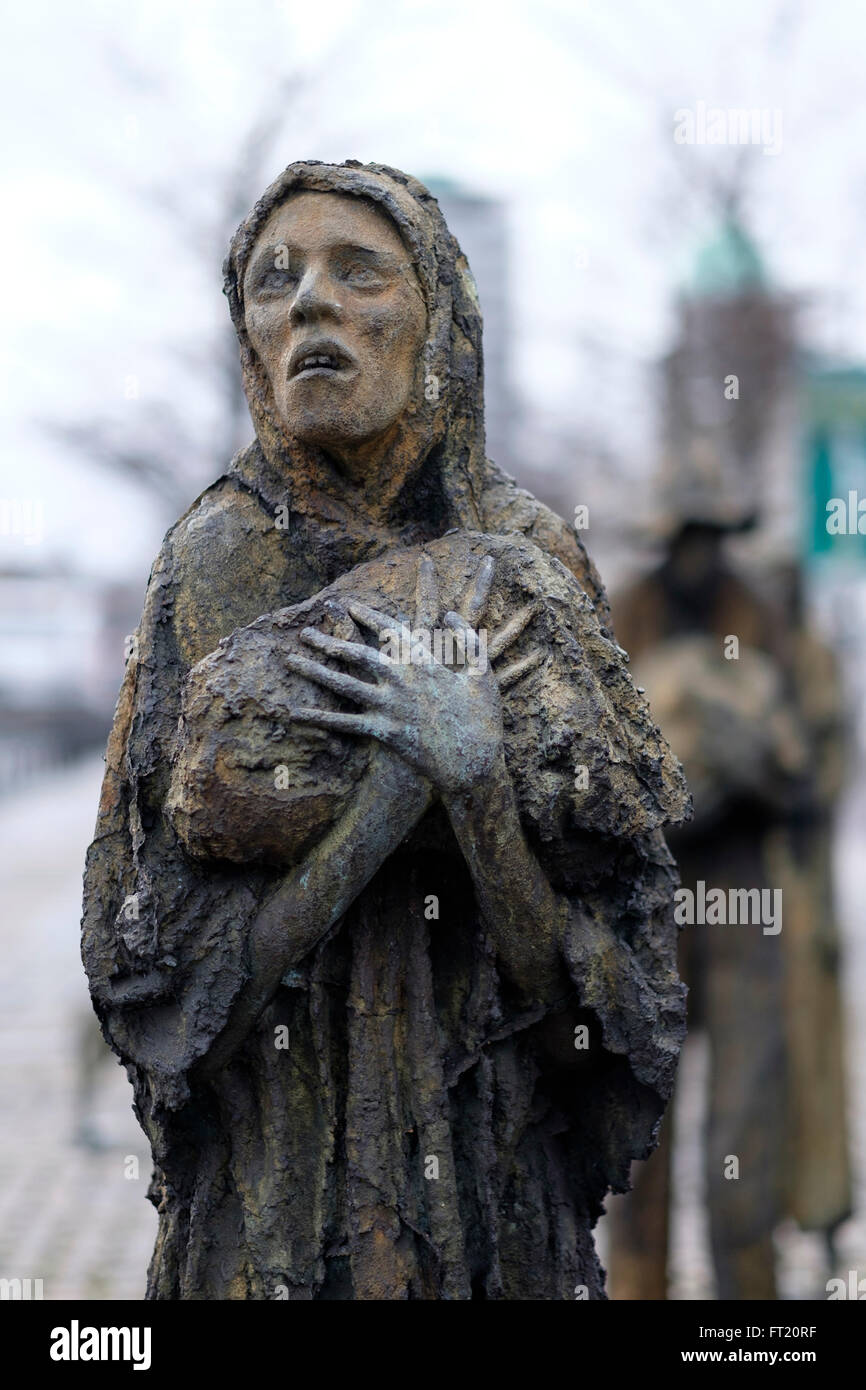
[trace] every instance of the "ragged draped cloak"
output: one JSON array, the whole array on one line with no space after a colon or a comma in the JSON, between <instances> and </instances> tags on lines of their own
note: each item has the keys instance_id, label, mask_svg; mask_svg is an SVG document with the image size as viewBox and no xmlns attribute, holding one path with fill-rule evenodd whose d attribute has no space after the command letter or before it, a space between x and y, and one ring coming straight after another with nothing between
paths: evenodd
<instances>
[{"instance_id":1,"label":"ragged draped cloak","mask_svg":"<svg viewBox=\"0 0 866 1390\"><path fill-rule=\"evenodd\" d=\"M675 974L674 870L660 827L684 816L688 802L681 773L632 684L613 636L601 583L574 532L483 457L480 321L469 271L427 190L395 170L352 164L289 166L242 225L227 263L227 286L257 438L172 529L156 562L112 729L96 834L87 859L82 949L96 1011L134 1086L136 1112L152 1144L159 1233L147 1284L150 1298L537 1298L605 1297L591 1233L607 1191L625 1189L631 1160L649 1153L670 1091L684 1027L683 992ZM502 538L555 559L563 635L556 650L573 669L571 725L547 716L542 672L523 700L522 757L544 773L536 791L519 796L522 824L543 868L570 905L561 951L570 993L529 1005L499 964L474 896L472 881L441 807L433 805L313 950L295 963L232 1058L205 1080L200 1071L249 975L249 928L286 866L195 856L166 810L184 683L191 669L234 631L316 595L364 563L455 530ZM410 409L378 507L363 511L320 455L285 439L243 325L242 270L265 216L293 188L334 190L375 199L393 219L411 250L428 307L428 336ZM573 790L576 763L590 768L589 790ZM423 390L432 372L441 386L436 400Z\"/></svg>"}]
</instances>

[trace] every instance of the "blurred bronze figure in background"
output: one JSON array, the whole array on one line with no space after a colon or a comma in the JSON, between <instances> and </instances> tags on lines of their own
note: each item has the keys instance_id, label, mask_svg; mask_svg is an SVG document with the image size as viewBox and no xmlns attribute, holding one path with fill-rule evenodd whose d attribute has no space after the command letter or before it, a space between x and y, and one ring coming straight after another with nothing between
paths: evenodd
<instances>
[{"instance_id":1,"label":"blurred bronze figure in background","mask_svg":"<svg viewBox=\"0 0 866 1390\"><path fill-rule=\"evenodd\" d=\"M669 837L685 887L694 891L781 890L781 929L759 920L685 924L680 943L680 970L689 987L689 1027L706 1029L711 1053L704 1172L717 1296L722 1299L773 1299L777 1294L773 1232L785 1215L828 1235L849 1214L851 1201L842 1063L842 1017L830 859L830 823L844 759L843 702L832 656L804 625L797 564L764 566L760 594L730 560L728 538L762 522L761 448L791 355L790 322L764 286L751 248L736 225L728 225L703 269L712 289L683 305L681 342L666 363L666 450L662 492L666 535L662 564L615 599L614 618L619 639L631 654L633 677L647 689L653 708L686 770L695 808L694 821ZM657 1154L633 1170L634 1191L612 1210L611 1293L615 1298L666 1298L672 1120L666 1117ZM743 399L723 396L723 383L739 380Z\"/></svg>"},{"instance_id":2,"label":"blurred bronze figure in background","mask_svg":"<svg viewBox=\"0 0 866 1390\"><path fill-rule=\"evenodd\" d=\"M469 269L428 190L396 169L295 163L269 188L233 240L225 278L257 438L171 530L154 568L112 731L97 830L87 861L82 953L104 1034L126 1065L156 1164L150 1195L160 1214L148 1298L435 1299L604 1298L604 1278L590 1233L609 1189L624 1190L631 1160L650 1153L672 1082L684 1025L672 912L675 872L661 829L688 814L686 784L614 642L605 592L575 532L484 457L480 313ZM463 657L437 659L432 631L461 638ZM408 644L409 656L378 647L384 636Z\"/></svg>"}]
</instances>

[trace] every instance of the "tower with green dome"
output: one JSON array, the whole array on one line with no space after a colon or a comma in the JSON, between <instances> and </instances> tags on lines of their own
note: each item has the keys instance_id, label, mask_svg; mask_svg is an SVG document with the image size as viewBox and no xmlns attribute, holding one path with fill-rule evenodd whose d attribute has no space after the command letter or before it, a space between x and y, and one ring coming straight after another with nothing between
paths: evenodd
<instances>
[{"instance_id":1,"label":"tower with green dome","mask_svg":"<svg viewBox=\"0 0 866 1390\"><path fill-rule=\"evenodd\" d=\"M664 398L662 496L666 530L692 520L737 530L759 523L763 532L775 532L781 548L793 549L798 525L794 474L797 464L796 425L796 366L792 301L773 287L758 248L735 213L729 212L696 249L677 299L678 325L674 349L662 363Z\"/></svg>"},{"instance_id":2,"label":"tower with green dome","mask_svg":"<svg viewBox=\"0 0 866 1390\"><path fill-rule=\"evenodd\" d=\"M690 297L696 299L736 299L745 295L770 294L768 280L763 261L754 243L736 217L730 213L711 237L700 245L694 257L690 279L687 288Z\"/></svg>"}]
</instances>

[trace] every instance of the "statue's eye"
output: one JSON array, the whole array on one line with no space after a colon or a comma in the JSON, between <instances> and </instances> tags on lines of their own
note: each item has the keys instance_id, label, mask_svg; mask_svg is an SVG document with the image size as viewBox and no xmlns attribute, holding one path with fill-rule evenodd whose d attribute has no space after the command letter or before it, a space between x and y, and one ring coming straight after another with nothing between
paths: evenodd
<instances>
[{"instance_id":1,"label":"statue's eye","mask_svg":"<svg viewBox=\"0 0 866 1390\"><path fill-rule=\"evenodd\" d=\"M340 279L349 285L356 288L381 288L386 282L386 278L380 269L361 261L347 261L337 266L337 273Z\"/></svg>"},{"instance_id":2,"label":"statue's eye","mask_svg":"<svg viewBox=\"0 0 866 1390\"><path fill-rule=\"evenodd\" d=\"M296 271L288 268L271 268L263 273L259 279L258 288L265 291L278 291L288 289L297 283L299 277Z\"/></svg>"}]
</instances>

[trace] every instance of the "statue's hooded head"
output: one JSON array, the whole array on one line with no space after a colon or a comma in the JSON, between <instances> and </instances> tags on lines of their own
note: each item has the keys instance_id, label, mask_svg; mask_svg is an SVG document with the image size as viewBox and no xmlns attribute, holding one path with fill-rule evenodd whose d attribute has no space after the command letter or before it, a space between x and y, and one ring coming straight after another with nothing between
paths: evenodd
<instances>
[{"instance_id":1,"label":"statue's hooded head","mask_svg":"<svg viewBox=\"0 0 866 1390\"><path fill-rule=\"evenodd\" d=\"M292 164L270 186L234 236L225 266L225 288L240 346L244 385L258 438L267 458L284 475L292 501L302 506L305 491L345 492L379 514L409 520L420 510L440 524L478 529L485 466L480 309L470 270L432 195L415 179L385 166L349 161L338 166L309 161Z\"/></svg>"}]
</instances>

